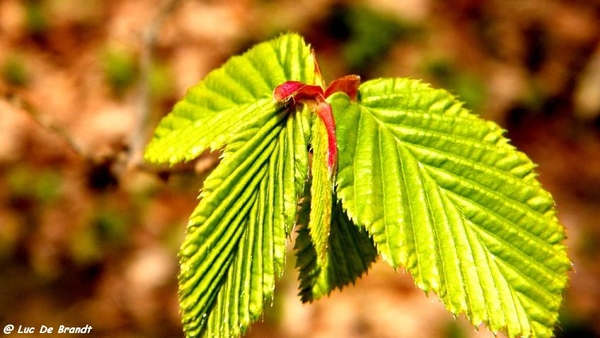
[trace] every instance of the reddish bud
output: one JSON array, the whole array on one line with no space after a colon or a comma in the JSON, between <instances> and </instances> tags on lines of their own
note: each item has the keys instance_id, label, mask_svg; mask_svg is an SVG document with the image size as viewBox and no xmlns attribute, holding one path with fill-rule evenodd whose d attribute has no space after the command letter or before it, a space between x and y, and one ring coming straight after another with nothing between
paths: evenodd
<instances>
[{"instance_id":1,"label":"reddish bud","mask_svg":"<svg viewBox=\"0 0 600 338\"><path fill-rule=\"evenodd\" d=\"M360 77L357 75L348 75L335 80L329 85L325 91L324 96L328 97L336 92L344 92L349 96L351 100L356 101L358 93L358 88L360 84Z\"/></svg>"},{"instance_id":2,"label":"reddish bud","mask_svg":"<svg viewBox=\"0 0 600 338\"><path fill-rule=\"evenodd\" d=\"M315 101L319 97L323 97L323 90L320 86L314 85L308 85L298 81L288 81L276 87L273 93L275 100L279 102L285 102L291 100L298 102L309 100Z\"/></svg>"},{"instance_id":3,"label":"reddish bud","mask_svg":"<svg viewBox=\"0 0 600 338\"><path fill-rule=\"evenodd\" d=\"M299 89L307 85L303 83L298 81L287 81L280 85L275 88L273 95L276 101L281 102L287 101L291 98L297 93Z\"/></svg>"},{"instance_id":4,"label":"reddish bud","mask_svg":"<svg viewBox=\"0 0 600 338\"><path fill-rule=\"evenodd\" d=\"M273 93L274 99L278 102L283 102L287 104L290 99L294 104L298 103L311 104L317 103L315 111L326 127L328 140L328 148L327 163L330 174L334 172L337 161L337 144L334 118L331 105L325 101L325 98L337 92L345 92L353 101L357 101L358 92L358 88L360 84L360 77L356 75L348 75L333 81L324 92L323 87L316 85L308 85L298 81L288 81L276 87ZM315 71L320 80L320 71L315 60Z\"/></svg>"}]
</instances>

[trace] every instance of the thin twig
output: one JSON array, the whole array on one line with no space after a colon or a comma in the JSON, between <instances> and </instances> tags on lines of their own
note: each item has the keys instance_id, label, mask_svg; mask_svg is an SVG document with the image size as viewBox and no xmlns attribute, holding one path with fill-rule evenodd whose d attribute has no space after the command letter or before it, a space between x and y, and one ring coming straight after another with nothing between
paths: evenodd
<instances>
[{"instance_id":1,"label":"thin twig","mask_svg":"<svg viewBox=\"0 0 600 338\"><path fill-rule=\"evenodd\" d=\"M79 156L86 159L90 158L76 141L72 137L70 133L66 129L52 121L50 121L46 118L42 118L43 116L33 105L16 93L7 90L2 96L12 106L24 112L31 117L31 119L44 129L49 131L57 136L75 153Z\"/></svg>"},{"instance_id":2,"label":"thin twig","mask_svg":"<svg viewBox=\"0 0 600 338\"><path fill-rule=\"evenodd\" d=\"M143 153L145 145L147 142L147 132L150 119L151 105L151 99L150 94L151 88L150 77L152 69L152 60L157 38L165 19L170 15L177 6L181 0L166 0L156 16L142 33L142 48L140 56L140 76L138 84L138 96L135 109L136 111L136 126L132 133L129 141L130 149L130 153L128 167L133 168L139 168L143 163Z\"/></svg>"}]
</instances>

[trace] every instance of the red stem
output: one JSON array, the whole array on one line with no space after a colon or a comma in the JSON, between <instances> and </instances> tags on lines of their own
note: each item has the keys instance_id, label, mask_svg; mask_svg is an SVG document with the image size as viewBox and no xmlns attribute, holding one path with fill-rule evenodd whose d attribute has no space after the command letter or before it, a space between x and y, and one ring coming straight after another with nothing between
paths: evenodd
<instances>
[{"instance_id":1,"label":"red stem","mask_svg":"<svg viewBox=\"0 0 600 338\"><path fill-rule=\"evenodd\" d=\"M330 174L334 172L335 167L337 163L337 144L335 127L335 123L334 119L331 105L325 101L322 95L321 98L317 100L320 101L315 111L319 117L325 125L327 131L328 139L328 150L327 163Z\"/></svg>"}]
</instances>

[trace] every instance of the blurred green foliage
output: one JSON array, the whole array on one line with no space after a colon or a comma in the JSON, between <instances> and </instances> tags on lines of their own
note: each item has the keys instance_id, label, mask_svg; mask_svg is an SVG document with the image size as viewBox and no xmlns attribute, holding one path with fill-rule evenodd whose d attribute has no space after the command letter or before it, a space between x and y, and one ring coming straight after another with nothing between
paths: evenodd
<instances>
[{"instance_id":1,"label":"blurred green foliage","mask_svg":"<svg viewBox=\"0 0 600 338\"><path fill-rule=\"evenodd\" d=\"M93 228L98 239L103 242L117 244L126 242L128 240L130 220L128 214L114 208L108 207L98 210L92 221Z\"/></svg>"},{"instance_id":2,"label":"blurred green foliage","mask_svg":"<svg viewBox=\"0 0 600 338\"><path fill-rule=\"evenodd\" d=\"M29 83L30 77L25 60L22 55L16 54L12 54L5 58L1 67L1 75L5 82L10 85L20 87L25 86Z\"/></svg>"},{"instance_id":3,"label":"blurred green foliage","mask_svg":"<svg viewBox=\"0 0 600 338\"><path fill-rule=\"evenodd\" d=\"M136 81L138 73L137 60L133 53L125 49L112 46L105 49L102 54L102 64L104 76L113 94L119 97L123 95L125 91L131 87Z\"/></svg>"},{"instance_id":4,"label":"blurred green foliage","mask_svg":"<svg viewBox=\"0 0 600 338\"><path fill-rule=\"evenodd\" d=\"M446 338L468 338L469 335L465 332L464 327L460 325L458 321L448 321L444 328L443 333Z\"/></svg>"},{"instance_id":5,"label":"blurred green foliage","mask_svg":"<svg viewBox=\"0 0 600 338\"><path fill-rule=\"evenodd\" d=\"M333 10L333 17L330 23L332 29L337 30L339 35L348 38L343 45L342 56L346 61L350 73L364 74L371 71L376 67L395 44L402 40L418 39L421 35L421 29L413 25L379 11L375 11L369 7L361 6L343 6Z\"/></svg>"},{"instance_id":6,"label":"blurred green foliage","mask_svg":"<svg viewBox=\"0 0 600 338\"><path fill-rule=\"evenodd\" d=\"M110 205L102 206L91 215L90 224L73 234L70 240L70 247L73 260L80 264L86 264L102 260L102 258L110 253L123 247L130 241L131 215Z\"/></svg>"},{"instance_id":7,"label":"blurred green foliage","mask_svg":"<svg viewBox=\"0 0 600 338\"><path fill-rule=\"evenodd\" d=\"M173 94L174 88L173 84L174 82L170 69L165 63L155 62L152 67L150 74L150 80L151 94L152 98L158 101L166 98Z\"/></svg>"},{"instance_id":8,"label":"blurred green foliage","mask_svg":"<svg viewBox=\"0 0 600 338\"><path fill-rule=\"evenodd\" d=\"M447 89L455 95L462 101L464 101L467 107L481 114L481 110L487 101L487 91L484 81L475 75L467 73L464 69L460 69L447 60L438 58L423 62L424 73L429 77L431 81L436 83L436 86L443 87Z\"/></svg>"},{"instance_id":9,"label":"blurred green foliage","mask_svg":"<svg viewBox=\"0 0 600 338\"><path fill-rule=\"evenodd\" d=\"M38 169L26 165L13 167L8 174L7 179L9 194L13 200L25 200L29 201L34 205L45 205L54 201L59 194L62 184L62 178L59 173L49 168L44 168Z\"/></svg>"},{"instance_id":10,"label":"blurred green foliage","mask_svg":"<svg viewBox=\"0 0 600 338\"><path fill-rule=\"evenodd\" d=\"M39 0L27 0L25 7L25 16L26 26L29 32L33 37L43 35L49 26L49 20L45 9L44 2Z\"/></svg>"}]
</instances>

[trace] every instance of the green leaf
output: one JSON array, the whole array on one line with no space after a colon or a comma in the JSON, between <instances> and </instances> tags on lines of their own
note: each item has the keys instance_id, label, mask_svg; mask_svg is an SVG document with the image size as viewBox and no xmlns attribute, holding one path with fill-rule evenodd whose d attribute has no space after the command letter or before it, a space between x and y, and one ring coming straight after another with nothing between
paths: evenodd
<instances>
[{"instance_id":1,"label":"green leaf","mask_svg":"<svg viewBox=\"0 0 600 338\"><path fill-rule=\"evenodd\" d=\"M313 150L312 173L312 182L310 188L312 199L308 224L312 242L316 251L317 257L320 263L324 263L327 254L332 213L333 197L333 178L327 167L328 143L327 133L325 125L316 115L313 115L312 132L312 146Z\"/></svg>"},{"instance_id":2,"label":"green leaf","mask_svg":"<svg viewBox=\"0 0 600 338\"><path fill-rule=\"evenodd\" d=\"M309 109L313 98L323 107L323 95L276 101L272 90L288 81L323 85L312 52L299 35L288 34L256 46L243 55L234 57L190 90L159 125L145 155L149 161L170 164L195 158L207 149L222 151L221 163L205 180L200 202L190 219L180 256L179 295L184 327L187 336L237 337L262 315L264 302L272 298L276 277L283 272L286 244L295 221L300 224L296 245L302 301L311 301L356 280L380 254L391 266L408 268L420 288L438 294L451 313L465 313L474 325L484 321L492 331L505 330L511 336L551 337L570 265L563 242L566 234L556 218L552 197L537 183L532 162L510 145L499 127L470 114L449 94L408 79L381 79L361 84L357 103L341 92L328 96L336 119L336 142L329 142L326 127ZM338 143L338 176L326 154ZM313 150L312 172L308 178L310 144Z\"/></svg>"},{"instance_id":3,"label":"green leaf","mask_svg":"<svg viewBox=\"0 0 600 338\"><path fill-rule=\"evenodd\" d=\"M334 289L352 283L365 272L376 258L377 254L373 243L366 232L352 224L334 196L333 175L327 166L328 146L327 132L324 123L314 114L313 119L312 143L313 149L312 172L310 184L310 190L306 192L299 214L298 221L299 229L295 244L296 258L296 265L300 273L300 295L303 302L312 301L330 293Z\"/></svg>"},{"instance_id":4,"label":"green leaf","mask_svg":"<svg viewBox=\"0 0 600 338\"><path fill-rule=\"evenodd\" d=\"M314 82L314 61L310 49L298 35L288 34L268 42L257 45L242 56L234 57L219 69L212 72L188 93L161 122L146 152L146 158L151 161L172 163L193 158L208 148L218 149L224 146L221 162L205 181L199 204L190 218L185 239L180 251L179 295L184 327L187 336L235 337L245 332L251 323L259 318L263 311L264 302L272 298L276 278L283 270L287 240L296 217L297 201L303 191L308 171L308 142L310 135L310 110L278 104L272 97L273 89L282 82L294 80L310 83Z\"/></svg>"},{"instance_id":5,"label":"green leaf","mask_svg":"<svg viewBox=\"0 0 600 338\"><path fill-rule=\"evenodd\" d=\"M296 253L296 266L300 272L300 295L303 302L313 301L328 294L336 288L341 288L350 283L354 283L357 278L367 271L371 264L377 257L377 252L371 239L365 230L356 226L349 220L340 203L334 201L332 207L331 222L328 226L331 230L327 238L327 248L324 257L320 257L312 236L308 227L309 217L313 203L310 194L307 194L301 205L298 222L299 227L294 249Z\"/></svg>"},{"instance_id":6,"label":"green leaf","mask_svg":"<svg viewBox=\"0 0 600 338\"><path fill-rule=\"evenodd\" d=\"M509 336L549 337L556 322L570 264L563 241L565 234L555 215L553 199L535 179L534 166L528 158L510 145L497 125L482 120L466 111L457 100L445 91L433 89L417 81L406 79L381 79L363 83L359 89L359 103L354 103L341 93L329 98L336 118L339 153L337 193L351 220L367 229L384 260L394 267L404 267L412 273L418 286L424 290L436 293L453 314L465 313L475 326L484 321L492 331L505 330Z\"/></svg>"},{"instance_id":7,"label":"green leaf","mask_svg":"<svg viewBox=\"0 0 600 338\"><path fill-rule=\"evenodd\" d=\"M222 67L211 72L197 85L191 88L185 96L160 123L156 130L153 138L146 150L145 157L148 161L156 163L174 163L195 158L206 149L218 150L239 132L247 129L254 112L272 104L274 87L286 81L293 80L312 84L314 80L314 59L310 49L299 35L287 34L273 40L256 45L244 54L230 58Z\"/></svg>"}]
</instances>

